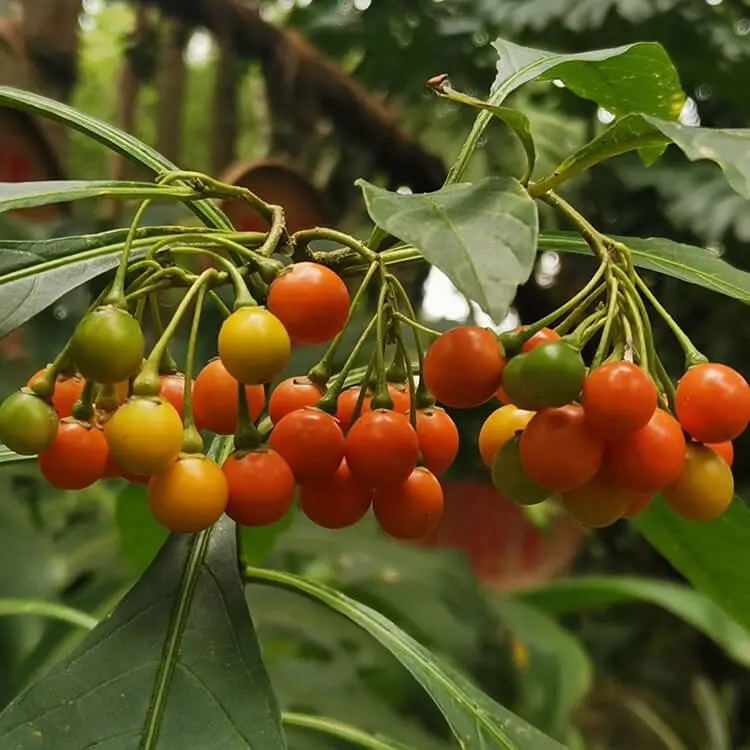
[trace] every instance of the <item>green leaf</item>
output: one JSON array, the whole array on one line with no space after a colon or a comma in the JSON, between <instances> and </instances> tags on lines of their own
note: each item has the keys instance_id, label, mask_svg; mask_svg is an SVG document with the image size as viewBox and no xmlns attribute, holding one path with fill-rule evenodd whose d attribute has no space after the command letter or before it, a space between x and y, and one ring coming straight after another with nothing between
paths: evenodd
<instances>
[{"instance_id":1,"label":"green leaf","mask_svg":"<svg viewBox=\"0 0 750 750\"><path fill-rule=\"evenodd\" d=\"M707 160L715 162L723 171L734 190L747 199L750 199L750 129L716 129L687 126L644 115L644 119L678 146L690 161Z\"/></svg>"},{"instance_id":2,"label":"green leaf","mask_svg":"<svg viewBox=\"0 0 750 750\"><path fill-rule=\"evenodd\" d=\"M297 515L297 506L295 503L286 515L276 522L264 527L240 527L240 539L242 558L244 563L252 565L260 565L264 563L275 548L279 538L291 528Z\"/></svg>"},{"instance_id":3,"label":"green leaf","mask_svg":"<svg viewBox=\"0 0 750 750\"><path fill-rule=\"evenodd\" d=\"M738 624L720 607L706 596L684 585L636 577L614 576L601 577L587 576L555 581L520 593L519 598L553 615L584 611L640 601L656 605L670 612L692 626L717 643L733 659L744 666L750 667L750 632Z\"/></svg>"},{"instance_id":4,"label":"green leaf","mask_svg":"<svg viewBox=\"0 0 750 750\"><path fill-rule=\"evenodd\" d=\"M682 109L685 99L676 70L664 48L659 43L643 42L619 47L574 54L561 54L520 46L500 38L492 43L499 55L497 76L493 85L493 103L503 98L522 85L535 79L560 79L577 95L592 100L617 115L633 112L641 112L671 120L677 119Z\"/></svg>"},{"instance_id":5,"label":"green leaf","mask_svg":"<svg viewBox=\"0 0 750 750\"><path fill-rule=\"evenodd\" d=\"M291 712L283 712L282 721L285 725L309 729L339 740L343 740L366 750L410 750L407 746L377 735L371 735L349 725L329 718Z\"/></svg>"},{"instance_id":6,"label":"green leaf","mask_svg":"<svg viewBox=\"0 0 750 750\"><path fill-rule=\"evenodd\" d=\"M0 338L11 332L72 290L115 267L128 230L116 230L95 234L36 241L0 241ZM195 234L195 229L184 227L141 228L136 233L131 252L134 259L139 257L157 240L190 232Z\"/></svg>"},{"instance_id":7,"label":"green leaf","mask_svg":"<svg viewBox=\"0 0 750 750\"><path fill-rule=\"evenodd\" d=\"M562 750L561 745L486 696L459 673L442 662L378 612L330 588L289 573L248 567L245 578L251 582L264 583L295 591L320 602L343 615L368 632L392 653L429 694L442 713L462 748L489 750Z\"/></svg>"},{"instance_id":8,"label":"green leaf","mask_svg":"<svg viewBox=\"0 0 750 750\"><path fill-rule=\"evenodd\" d=\"M85 613L67 606L51 602L29 599L0 599L0 616L32 615L60 620L81 628L92 630L97 624L97 619Z\"/></svg>"},{"instance_id":9,"label":"green leaf","mask_svg":"<svg viewBox=\"0 0 750 750\"><path fill-rule=\"evenodd\" d=\"M0 744L5 747L31 747L54 750L77 750L93 746L124 750L164 748L217 747L228 750L282 750L286 747L277 706L262 660L237 569L234 524L226 518L210 530L197 535L172 535L153 564L110 616L42 679L12 702L0 716Z\"/></svg>"},{"instance_id":10,"label":"green leaf","mask_svg":"<svg viewBox=\"0 0 750 750\"><path fill-rule=\"evenodd\" d=\"M517 180L509 177L490 177L472 185L466 184L449 185L433 193L404 195L387 191L361 180L356 183L362 188L368 212L375 224L394 236L415 246L428 261L444 272L461 292L474 301L496 322L503 320L514 297L517 286L528 280L534 267L538 229L538 215L535 203Z\"/></svg>"},{"instance_id":11,"label":"green leaf","mask_svg":"<svg viewBox=\"0 0 750 750\"><path fill-rule=\"evenodd\" d=\"M540 195L604 159L639 148L645 150L647 164L651 163L669 143L673 143L692 161L706 160L716 163L723 171L732 188L746 199L750 199L750 129L717 129L688 126L644 114L631 114L619 119L600 135L568 158L556 168L553 174L536 182L531 191L533 195Z\"/></svg>"},{"instance_id":12,"label":"green leaf","mask_svg":"<svg viewBox=\"0 0 750 750\"><path fill-rule=\"evenodd\" d=\"M117 496L115 514L123 555L137 573L141 573L149 566L168 537L168 531L156 521L148 506L146 489L145 485L128 484Z\"/></svg>"},{"instance_id":13,"label":"green leaf","mask_svg":"<svg viewBox=\"0 0 750 750\"><path fill-rule=\"evenodd\" d=\"M0 86L0 105L34 114L60 123L67 127L79 131L133 162L158 174L176 170L176 166L154 149L136 138L98 119L82 113L69 106L37 94L6 86ZM229 220L211 201L201 200L190 204L193 211L206 225L218 228L232 228Z\"/></svg>"},{"instance_id":14,"label":"green leaf","mask_svg":"<svg viewBox=\"0 0 750 750\"><path fill-rule=\"evenodd\" d=\"M30 461L35 459L35 456L20 455L12 451L0 443L0 464L13 463L25 461Z\"/></svg>"},{"instance_id":15,"label":"green leaf","mask_svg":"<svg viewBox=\"0 0 750 750\"><path fill-rule=\"evenodd\" d=\"M715 520L697 523L684 520L671 511L661 499L657 498L633 522L646 538L695 588L704 593L745 628L750 629L750 581L747 574L747 551L750 546L750 511L739 498L735 498L726 512Z\"/></svg>"},{"instance_id":16,"label":"green leaf","mask_svg":"<svg viewBox=\"0 0 750 750\"><path fill-rule=\"evenodd\" d=\"M641 115L631 114L618 119L598 136L568 157L555 169L553 174L539 180L530 187L531 195L541 195L604 160L640 148L644 162L649 166L659 156L670 142L669 138L647 123Z\"/></svg>"},{"instance_id":17,"label":"green leaf","mask_svg":"<svg viewBox=\"0 0 750 750\"><path fill-rule=\"evenodd\" d=\"M591 689L594 670L591 660L579 641L539 608L530 605L516 595L515 596L489 597L502 623L513 638L516 668L519 675L523 715L537 727L557 737L564 737L570 727L571 715Z\"/></svg>"},{"instance_id":18,"label":"green leaf","mask_svg":"<svg viewBox=\"0 0 750 750\"><path fill-rule=\"evenodd\" d=\"M662 238L636 238L616 236L612 237L630 248L634 264L638 267L669 276L750 304L750 273L737 269L703 248L687 245ZM567 232L541 233L538 244L540 249L564 253L591 254L590 249L577 233Z\"/></svg>"},{"instance_id":19,"label":"green leaf","mask_svg":"<svg viewBox=\"0 0 750 750\"><path fill-rule=\"evenodd\" d=\"M103 181L50 180L37 182L7 183L0 182L0 213L27 208L94 198L117 198L126 200L139 199L164 200L196 200L201 194L187 187L162 186L147 182Z\"/></svg>"}]
</instances>

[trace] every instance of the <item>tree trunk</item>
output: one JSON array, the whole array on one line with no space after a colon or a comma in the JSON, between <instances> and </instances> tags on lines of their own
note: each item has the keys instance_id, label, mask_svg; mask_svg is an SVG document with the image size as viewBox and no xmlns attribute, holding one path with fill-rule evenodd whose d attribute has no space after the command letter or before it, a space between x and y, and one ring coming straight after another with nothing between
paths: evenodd
<instances>
[{"instance_id":1,"label":"tree trunk","mask_svg":"<svg viewBox=\"0 0 750 750\"><path fill-rule=\"evenodd\" d=\"M239 130L239 101L240 65L233 41L233 36L229 30L223 29L216 34L216 41L219 47L219 54L216 65L212 110L210 167L213 174L219 174L236 159L237 138Z\"/></svg>"},{"instance_id":2,"label":"tree trunk","mask_svg":"<svg viewBox=\"0 0 750 750\"><path fill-rule=\"evenodd\" d=\"M178 164L181 156L183 128L183 110L187 69L184 57L184 50L189 37L189 29L179 20L165 18L160 43L157 78L156 84L158 95L156 148L165 156Z\"/></svg>"},{"instance_id":3,"label":"tree trunk","mask_svg":"<svg viewBox=\"0 0 750 750\"><path fill-rule=\"evenodd\" d=\"M82 0L22 0L24 39L27 55L35 70L40 92L62 101L67 101L75 85L77 75L78 21L82 8Z\"/></svg>"},{"instance_id":4,"label":"tree trunk","mask_svg":"<svg viewBox=\"0 0 750 750\"><path fill-rule=\"evenodd\" d=\"M121 129L129 133L133 132L135 124L136 110L140 86L140 81L132 58L125 49L116 81L116 125ZM132 179L138 176L137 169L133 164L123 157L113 154L110 159L110 179L117 180L123 180ZM137 45L142 38L148 33L150 21L146 6L138 1L135 6L135 16L132 37L132 45ZM119 215L122 207L122 201L112 201L108 208L109 217L115 221Z\"/></svg>"}]
</instances>

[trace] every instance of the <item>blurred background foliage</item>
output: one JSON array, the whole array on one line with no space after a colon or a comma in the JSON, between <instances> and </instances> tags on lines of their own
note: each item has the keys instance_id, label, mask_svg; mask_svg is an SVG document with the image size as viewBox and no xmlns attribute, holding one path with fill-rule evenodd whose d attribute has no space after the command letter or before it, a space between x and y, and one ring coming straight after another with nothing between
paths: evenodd
<instances>
[{"instance_id":1,"label":"blurred background foliage","mask_svg":"<svg viewBox=\"0 0 750 750\"><path fill-rule=\"evenodd\" d=\"M232 165L275 157L294 167L315 186L335 225L363 235L369 230L353 180L360 175L391 188L437 189L472 121L473 111L436 99L424 86L430 76L446 71L457 89L486 97L497 60L490 43L498 34L528 46L575 52L645 40L661 41L679 69L688 98L681 121L713 127L744 127L750 120L750 4L745 0L332 0L214 1L215 13L207 15L208 1L32 0L0 3L7 49L0 63L3 81L36 89L129 130L185 167L220 174ZM246 538L255 560L325 580L382 611L424 643L471 675L485 690L573 748L724 750L750 748L748 657L738 658L746 633L736 634L734 658L666 610L633 600L616 606L552 607L522 594L571 568L571 575L622 575L677 579L675 572L626 523L586 537L564 519L553 517L546 531L495 496L477 459L473 441L488 407L459 417L465 447L458 465L445 481L452 511L430 549L396 545L380 537L367 521L347 532L324 533L297 517ZM145 512L143 490L112 482L77 494L52 491L29 463L0 466L0 596L58 600L101 616L126 591L164 537ZM451 747L442 719L401 668L355 627L305 600L269 588L249 587L247 594L282 707L326 714L430 750ZM674 149L648 170L632 154L607 163L566 186L564 192L598 227L615 235L661 236L705 247L747 270L750 209L712 165L690 165ZM665 304L708 356L750 372L750 321L736 302L663 276L649 279ZM511 98L531 119L542 174L604 127L611 115L553 84L531 84ZM1 344L0 396L19 386L59 350L104 278L61 299ZM0 619L0 703L4 703L82 633L29 617ZM591 269L587 259L542 254L534 280L521 289L506 326L536 319L571 295ZM126 224L132 211L85 203L45 224L4 216L0 228L6 238L83 233ZM438 273L404 272L427 320L438 329L481 316ZM65 135L46 131L59 156L59 174L74 179L132 176L130 169L78 134ZM511 134L497 121L489 129L467 175L473 179L501 171L520 172L523 156ZM740 495L750 482L749 438L738 440L735 466ZM210 359L219 318L207 315L198 359ZM295 729L289 746L313 750L334 746ZM149 223L191 221L183 211L152 209ZM321 352L298 351L289 372L303 373ZM680 352L659 328L671 371L679 373ZM543 213L544 228L554 229L554 217ZM173 354L183 357L181 339Z\"/></svg>"}]
</instances>

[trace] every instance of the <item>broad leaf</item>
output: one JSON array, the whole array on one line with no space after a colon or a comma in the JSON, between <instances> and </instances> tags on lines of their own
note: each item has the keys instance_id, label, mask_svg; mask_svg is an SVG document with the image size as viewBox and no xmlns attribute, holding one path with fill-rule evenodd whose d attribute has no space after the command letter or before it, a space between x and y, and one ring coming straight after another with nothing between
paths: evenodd
<instances>
[{"instance_id":1,"label":"broad leaf","mask_svg":"<svg viewBox=\"0 0 750 750\"><path fill-rule=\"evenodd\" d=\"M587 576L555 581L523 592L518 597L553 615L590 610L641 601L659 606L683 620L716 642L733 659L744 666L750 667L750 632L738 624L720 607L706 596L684 585L635 577L613 576L601 577Z\"/></svg>"},{"instance_id":2,"label":"broad leaf","mask_svg":"<svg viewBox=\"0 0 750 750\"><path fill-rule=\"evenodd\" d=\"M0 464L23 462L24 461L31 461L36 458L33 456L20 455L12 451L0 443Z\"/></svg>"},{"instance_id":3,"label":"broad leaf","mask_svg":"<svg viewBox=\"0 0 750 750\"><path fill-rule=\"evenodd\" d=\"M535 79L560 79L577 95L594 101L617 115L633 112L641 112L672 120L679 116L685 100L677 72L661 44L647 42L574 54L561 54L520 46L503 39L497 39L493 44L499 56L491 101L496 104L518 87Z\"/></svg>"},{"instance_id":4,"label":"broad leaf","mask_svg":"<svg viewBox=\"0 0 750 750\"><path fill-rule=\"evenodd\" d=\"M634 264L641 268L669 276L750 304L750 273L735 268L705 249L676 242L662 238L647 238L613 237L630 247ZM591 254L590 249L578 234L569 232L540 234L538 248L562 253Z\"/></svg>"},{"instance_id":5,"label":"broad leaf","mask_svg":"<svg viewBox=\"0 0 750 750\"><path fill-rule=\"evenodd\" d=\"M137 199L166 200L196 200L201 194L187 187L162 186L147 182L91 181L53 180L49 181L13 183L0 182L0 213L22 209L94 198L116 198L128 200Z\"/></svg>"},{"instance_id":6,"label":"broad leaf","mask_svg":"<svg viewBox=\"0 0 750 750\"><path fill-rule=\"evenodd\" d=\"M175 165L151 147L134 137L98 119L82 113L69 106L40 95L7 86L0 86L0 105L23 111L58 122L67 127L79 131L133 162L158 174L176 170ZM193 211L206 225L218 228L232 228L227 218L211 201L202 200L189 204Z\"/></svg>"},{"instance_id":7,"label":"broad leaf","mask_svg":"<svg viewBox=\"0 0 750 750\"><path fill-rule=\"evenodd\" d=\"M644 114L631 114L616 121L600 135L568 158L556 168L553 174L539 181L532 187L532 193L537 195L550 189L601 161L612 156L636 149L645 149L645 153L654 157L660 153L653 151L673 142L691 161L705 160L715 162L723 171L732 188L743 197L750 199L750 129L717 129L688 126ZM646 164L654 160L646 158Z\"/></svg>"},{"instance_id":8,"label":"broad leaf","mask_svg":"<svg viewBox=\"0 0 750 750\"><path fill-rule=\"evenodd\" d=\"M592 687L594 669L590 658L579 641L571 634L539 608L532 606L515 596L491 597L490 600L494 605L501 622L513 638L514 659L519 677L523 715L536 726L561 739L570 727L571 715Z\"/></svg>"},{"instance_id":9,"label":"broad leaf","mask_svg":"<svg viewBox=\"0 0 750 750\"><path fill-rule=\"evenodd\" d=\"M390 651L426 690L443 714L461 747L470 750L562 750L562 746L485 695L460 674L437 658L378 612L334 590L296 575L278 571L247 568L246 579L251 582L270 584L303 594L324 604L343 615L368 632Z\"/></svg>"},{"instance_id":10,"label":"broad leaf","mask_svg":"<svg viewBox=\"0 0 750 750\"><path fill-rule=\"evenodd\" d=\"M671 511L661 499L656 500L641 514L632 521L655 548L689 581L713 600L744 627L750 629L750 580L747 574L747 551L750 546L750 511L739 498L735 498L728 510L721 516L713 521L697 523L684 520Z\"/></svg>"},{"instance_id":11,"label":"broad leaf","mask_svg":"<svg viewBox=\"0 0 750 750\"><path fill-rule=\"evenodd\" d=\"M276 703L261 657L237 570L234 524L226 519L200 535L176 535L170 538L146 573L109 617L41 680L19 696L0 716L0 746L57 750L79 750L84 747L116 749L218 747L228 750L282 750L286 747Z\"/></svg>"},{"instance_id":12,"label":"broad leaf","mask_svg":"<svg viewBox=\"0 0 750 750\"><path fill-rule=\"evenodd\" d=\"M474 184L449 185L433 193L406 195L390 192L359 180L370 216L376 224L390 234L415 246L427 260L446 274L460 291L475 302L496 322L500 322L506 315L518 285L528 280L534 267L538 226L538 217L536 205L518 181L508 177L491 177Z\"/></svg>"},{"instance_id":13,"label":"broad leaf","mask_svg":"<svg viewBox=\"0 0 750 750\"><path fill-rule=\"evenodd\" d=\"M531 188L532 195L540 195L604 160L620 154L639 149L646 164L651 164L661 153L666 145L670 142L669 138L645 121L641 115L631 114L618 119L598 136L567 158L555 169L553 174L536 182Z\"/></svg>"},{"instance_id":14,"label":"broad leaf","mask_svg":"<svg viewBox=\"0 0 750 750\"><path fill-rule=\"evenodd\" d=\"M715 162L724 172L733 189L745 198L750 199L750 129L717 129L693 127L663 120L653 117L645 116L646 120L679 147L691 161L706 160Z\"/></svg>"},{"instance_id":15,"label":"broad leaf","mask_svg":"<svg viewBox=\"0 0 750 750\"><path fill-rule=\"evenodd\" d=\"M51 305L67 293L79 287L85 283L115 268L119 261L116 248L105 255L97 253L85 259L76 257L65 259L70 261L63 265L56 264L53 268L30 275L22 272L19 278L5 282L0 277L0 338L5 336ZM133 258L143 257L144 249L130 251Z\"/></svg>"}]
</instances>

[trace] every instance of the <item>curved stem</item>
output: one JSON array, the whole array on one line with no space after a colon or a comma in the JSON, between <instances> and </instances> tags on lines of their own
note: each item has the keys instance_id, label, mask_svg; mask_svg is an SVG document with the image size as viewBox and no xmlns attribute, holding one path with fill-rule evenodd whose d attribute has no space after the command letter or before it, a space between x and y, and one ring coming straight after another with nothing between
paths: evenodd
<instances>
[{"instance_id":1,"label":"curved stem","mask_svg":"<svg viewBox=\"0 0 750 750\"><path fill-rule=\"evenodd\" d=\"M203 440L195 425L192 407L192 390L195 355L200 325L200 321L206 294L206 285L202 284L199 288L197 293L194 313L188 340L184 376L182 417L183 425L183 451L191 453L199 453L203 451Z\"/></svg>"},{"instance_id":2,"label":"curved stem","mask_svg":"<svg viewBox=\"0 0 750 750\"><path fill-rule=\"evenodd\" d=\"M352 368L361 351L367 339L375 328L377 323L377 315L374 315L363 331L341 370L331 381L327 386L324 394L317 404L318 408L333 414L336 412L337 400L347 375Z\"/></svg>"},{"instance_id":3,"label":"curved stem","mask_svg":"<svg viewBox=\"0 0 750 750\"><path fill-rule=\"evenodd\" d=\"M602 362L606 355L610 340L613 323L617 314L618 304L618 281L616 276L610 273L608 280L608 303L606 315L606 321L599 344L591 364L591 369L598 367Z\"/></svg>"},{"instance_id":4,"label":"curved stem","mask_svg":"<svg viewBox=\"0 0 750 750\"><path fill-rule=\"evenodd\" d=\"M357 728L333 719L293 712L281 712L282 724L307 729L322 733L336 739L356 745L364 750L407 750L404 746L383 738L363 732Z\"/></svg>"},{"instance_id":5,"label":"curved stem","mask_svg":"<svg viewBox=\"0 0 750 750\"><path fill-rule=\"evenodd\" d=\"M334 338L329 345L325 353L318 363L309 370L308 377L312 382L324 387L331 376L331 364L345 334L357 312L357 307L363 298L369 284L379 266L377 262L370 264L360 285L351 302L349 312L343 328Z\"/></svg>"},{"instance_id":6,"label":"curved stem","mask_svg":"<svg viewBox=\"0 0 750 750\"><path fill-rule=\"evenodd\" d=\"M90 422L94 412L93 398L95 382L91 380L86 380L83 388L79 397L74 404L71 411L71 416L82 422Z\"/></svg>"},{"instance_id":7,"label":"curved stem","mask_svg":"<svg viewBox=\"0 0 750 750\"><path fill-rule=\"evenodd\" d=\"M216 273L214 269L206 269L188 290L177 307L168 325L150 353L142 370L133 382L133 393L137 395L158 395L161 388L161 383L158 372L158 367L168 343L189 306L201 289Z\"/></svg>"},{"instance_id":8,"label":"curved stem","mask_svg":"<svg viewBox=\"0 0 750 750\"><path fill-rule=\"evenodd\" d=\"M150 294L148 299L154 328L158 337L162 336L164 332L164 327L159 307L158 295L154 294ZM178 368L167 347L159 364L159 368L160 374L175 373ZM203 304L201 298L198 304Z\"/></svg>"},{"instance_id":9,"label":"curved stem","mask_svg":"<svg viewBox=\"0 0 750 750\"><path fill-rule=\"evenodd\" d=\"M578 211L562 197L553 192L549 192L538 198L558 211L575 229L589 246L595 256L602 262L610 262L611 258L602 234Z\"/></svg>"},{"instance_id":10,"label":"curved stem","mask_svg":"<svg viewBox=\"0 0 750 750\"><path fill-rule=\"evenodd\" d=\"M132 221L127 235L124 244L119 264L113 281L109 291L104 300L104 304L108 304L123 308L126 308L125 295L125 282L127 273L130 250L134 240L140 222L145 212L150 205L151 200L146 200L141 203Z\"/></svg>"},{"instance_id":11,"label":"curved stem","mask_svg":"<svg viewBox=\"0 0 750 750\"><path fill-rule=\"evenodd\" d=\"M422 324L416 321L400 312L397 311L393 313L393 318L410 327L415 331L423 333L433 338L440 337L441 333Z\"/></svg>"},{"instance_id":12,"label":"curved stem","mask_svg":"<svg viewBox=\"0 0 750 750\"><path fill-rule=\"evenodd\" d=\"M235 290L235 297L234 308L237 309L241 307L257 306L256 302L250 293L244 280L238 269L229 260L218 254L202 248L198 248L187 246L176 246L170 248L170 252L175 254L202 255L210 257L216 262L223 266L231 279Z\"/></svg>"},{"instance_id":13,"label":"curved stem","mask_svg":"<svg viewBox=\"0 0 750 750\"><path fill-rule=\"evenodd\" d=\"M291 236L290 240L294 247L302 249L306 249L310 243L316 240L328 240L336 242L354 251L366 262L371 263L377 258L377 254L372 251L365 245L349 235L337 230L319 227L303 230L296 232Z\"/></svg>"},{"instance_id":14,"label":"curved stem","mask_svg":"<svg viewBox=\"0 0 750 750\"><path fill-rule=\"evenodd\" d=\"M635 275L635 283L642 294L651 304L664 320L678 341L684 352L686 368L709 361L697 348L651 291L639 275Z\"/></svg>"}]
</instances>

